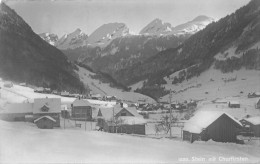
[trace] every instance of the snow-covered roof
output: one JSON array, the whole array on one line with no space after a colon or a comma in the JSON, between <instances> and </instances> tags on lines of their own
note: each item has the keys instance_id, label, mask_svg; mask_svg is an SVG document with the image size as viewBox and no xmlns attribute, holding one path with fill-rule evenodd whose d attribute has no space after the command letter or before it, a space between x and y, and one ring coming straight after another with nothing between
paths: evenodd
<instances>
[{"instance_id":1,"label":"snow-covered roof","mask_svg":"<svg viewBox=\"0 0 260 164\"><path fill-rule=\"evenodd\" d=\"M100 98L101 98L103 97L99 94L94 94L96 95L91 95L91 97Z\"/></svg>"},{"instance_id":2,"label":"snow-covered roof","mask_svg":"<svg viewBox=\"0 0 260 164\"><path fill-rule=\"evenodd\" d=\"M234 101L229 101L230 104L240 104L239 101L236 101L232 100Z\"/></svg>"},{"instance_id":3,"label":"snow-covered roof","mask_svg":"<svg viewBox=\"0 0 260 164\"><path fill-rule=\"evenodd\" d=\"M35 123L44 118L49 118L47 119L54 121L52 122L56 122L57 121L50 116L42 116L40 117L35 120L34 119L34 123Z\"/></svg>"},{"instance_id":4,"label":"snow-covered roof","mask_svg":"<svg viewBox=\"0 0 260 164\"><path fill-rule=\"evenodd\" d=\"M122 109L125 109L135 116L136 117L143 117L136 111L138 110L134 107L129 107L125 108Z\"/></svg>"},{"instance_id":5,"label":"snow-covered roof","mask_svg":"<svg viewBox=\"0 0 260 164\"><path fill-rule=\"evenodd\" d=\"M139 124L145 124L146 122L146 120L144 118L140 117L125 116L121 116L117 118L123 121L122 124L132 125Z\"/></svg>"},{"instance_id":6,"label":"snow-covered roof","mask_svg":"<svg viewBox=\"0 0 260 164\"><path fill-rule=\"evenodd\" d=\"M33 111L34 115L36 113L60 113L61 111L61 99L59 98L38 98L34 99L34 106ZM42 107L46 106L49 108L48 111L44 111L43 112Z\"/></svg>"},{"instance_id":7,"label":"snow-covered roof","mask_svg":"<svg viewBox=\"0 0 260 164\"><path fill-rule=\"evenodd\" d=\"M112 107L116 105L116 102L103 101L90 99L87 99L88 102L94 105L103 106Z\"/></svg>"},{"instance_id":8,"label":"snow-covered roof","mask_svg":"<svg viewBox=\"0 0 260 164\"><path fill-rule=\"evenodd\" d=\"M254 125L260 125L260 116L255 116L253 117L245 118L243 119L253 124Z\"/></svg>"},{"instance_id":9,"label":"snow-covered roof","mask_svg":"<svg viewBox=\"0 0 260 164\"><path fill-rule=\"evenodd\" d=\"M224 112L220 111L207 111L201 110L197 112L196 112L194 116L189 120L186 122L184 127L183 130L188 131L192 133L200 133L212 123L216 120L221 116L224 114L226 115L234 121L239 125L242 126L242 124L232 116Z\"/></svg>"},{"instance_id":10,"label":"snow-covered roof","mask_svg":"<svg viewBox=\"0 0 260 164\"><path fill-rule=\"evenodd\" d=\"M260 95L260 92L255 92L255 95Z\"/></svg>"},{"instance_id":11,"label":"snow-covered roof","mask_svg":"<svg viewBox=\"0 0 260 164\"><path fill-rule=\"evenodd\" d=\"M3 110L0 110L0 113L32 113L33 111L33 105L34 107L33 103L9 103L11 104L7 103L0 108Z\"/></svg>"},{"instance_id":12,"label":"snow-covered roof","mask_svg":"<svg viewBox=\"0 0 260 164\"><path fill-rule=\"evenodd\" d=\"M73 102L73 106L91 106L92 105L88 100L82 99L81 100L77 99Z\"/></svg>"},{"instance_id":13,"label":"snow-covered roof","mask_svg":"<svg viewBox=\"0 0 260 164\"><path fill-rule=\"evenodd\" d=\"M65 91L60 93L62 94L60 95L69 95L69 92Z\"/></svg>"},{"instance_id":14,"label":"snow-covered roof","mask_svg":"<svg viewBox=\"0 0 260 164\"><path fill-rule=\"evenodd\" d=\"M44 91L44 88L43 87L39 87L34 90L38 91Z\"/></svg>"}]
</instances>

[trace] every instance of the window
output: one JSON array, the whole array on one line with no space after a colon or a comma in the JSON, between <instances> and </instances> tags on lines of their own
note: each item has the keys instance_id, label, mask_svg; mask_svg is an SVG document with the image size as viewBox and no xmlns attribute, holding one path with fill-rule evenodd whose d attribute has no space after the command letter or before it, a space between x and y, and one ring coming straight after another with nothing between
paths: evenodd
<instances>
[{"instance_id":1,"label":"window","mask_svg":"<svg viewBox=\"0 0 260 164\"><path fill-rule=\"evenodd\" d=\"M120 116L126 116L126 113L124 112L120 114L122 115Z\"/></svg>"}]
</instances>

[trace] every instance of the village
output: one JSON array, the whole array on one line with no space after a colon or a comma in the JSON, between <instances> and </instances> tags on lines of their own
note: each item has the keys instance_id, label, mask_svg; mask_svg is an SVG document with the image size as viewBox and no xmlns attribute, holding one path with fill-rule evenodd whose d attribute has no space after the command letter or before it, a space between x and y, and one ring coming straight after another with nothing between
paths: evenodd
<instances>
[{"instance_id":1,"label":"village","mask_svg":"<svg viewBox=\"0 0 260 164\"><path fill-rule=\"evenodd\" d=\"M248 96L240 100L238 99L222 100L220 99L209 102L203 101L190 100L182 102L173 101L171 96L168 102L161 102L150 104L142 100L138 102L127 102L118 99L114 96L102 96L99 94L82 95L76 94L71 95L67 92L61 92L58 96L55 90L54 94L50 89L38 88L33 90L34 94L41 95L40 97L28 100L24 97L22 102L8 102L10 94L14 94L14 88L26 88L26 84L15 85L8 81L2 83L0 91L1 98L0 115L1 120L12 122L26 122L34 124L35 128L46 129L72 129L86 131L98 131L130 135L137 137L142 137L160 139L165 138L192 143L198 141L205 141L212 140L217 142L245 144L249 142L259 142L260 138L260 92L249 93ZM18 94L18 98L23 96Z\"/></svg>"}]
</instances>

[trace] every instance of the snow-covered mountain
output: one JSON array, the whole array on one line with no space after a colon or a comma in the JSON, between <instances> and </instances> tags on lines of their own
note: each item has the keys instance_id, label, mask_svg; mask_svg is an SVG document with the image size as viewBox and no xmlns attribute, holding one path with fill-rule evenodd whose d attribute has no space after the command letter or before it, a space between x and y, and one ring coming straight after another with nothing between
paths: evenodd
<instances>
[{"instance_id":1,"label":"snow-covered mountain","mask_svg":"<svg viewBox=\"0 0 260 164\"><path fill-rule=\"evenodd\" d=\"M109 44L112 40L119 37L128 35L129 34L129 30L127 26L123 23L109 23L101 26L97 29L89 36L88 40L88 44L96 46L105 46Z\"/></svg>"},{"instance_id":2,"label":"snow-covered mountain","mask_svg":"<svg viewBox=\"0 0 260 164\"><path fill-rule=\"evenodd\" d=\"M170 23L163 22L163 21L157 18L151 22L140 31L140 34L151 35L163 35L168 34L172 31L172 27Z\"/></svg>"},{"instance_id":3,"label":"snow-covered mountain","mask_svg":"<svg viewBox=\"0 0 260 164\"><path fill-rule=\"evenodd\" d=\"M214 20L213 18L206 16L202 15L200 16L199 16L192 20L186 23L185 23L177 26L173 28L172 29L172 33L175 34L179 35L180 34L185 34L190 33L188 34L193 34L203 29L209 24L213 22Z\"/></svg>"},{"instance_id":4,"label":"snow-covered mountain","mask_svg":"<svg viewBox=\"0 0 260 164\"><path fill-rule=\"evenodd\" d=\"M55 44L58 40L58 36L56 34L50 33L42 33L38 35L44 40L50 44L54 46Z\"/></svg>"},{"instance_id":5,"label":"snow-covered mountain","mask_svg":"<svg viewBox=\"0 0 260 164\"><path fill-rule=\"evenodd\" d=\"M205 16L201 15L190 21L183 24L177 25L179 26L174 27L169 23L164 22L158 18L156 19L151 22L140 31L140 34L149 35L170 35L175 34L173 35L190 34L194 34L199 31L203 29L209 24L214 21L214 19L207 16Z\"/></svg>"},{"instance_id":6,"label":"snow-covered mountain","mask_svg":"<svg viewBox=\"0 0 260 164\"><path fill-rule=\"evenodd\" d=\"M77 29L73 32L72 33L63 35L56 43L55 46L60 49L71 49L83 46L87 44L87 40L88 36L84 33L79 28Z\"/></svg>"}]
</instances>

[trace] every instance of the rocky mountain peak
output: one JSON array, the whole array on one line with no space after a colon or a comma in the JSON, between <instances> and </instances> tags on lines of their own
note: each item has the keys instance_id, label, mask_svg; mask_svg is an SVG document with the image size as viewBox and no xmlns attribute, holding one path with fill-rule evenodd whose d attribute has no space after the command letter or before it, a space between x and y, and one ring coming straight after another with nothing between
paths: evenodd
<instances>
[{"instance_id":1,"label":"rocky mountain peak","mask_svg":"<svg viewBox=\"0 0 260 164\"><path fill-rule=\"evenodd\" d=\"M166 34L172 31L172 27L170 23L163 22L161 19L157 18L152 21L140 31L140 34L153 35L161 35Z\"/></svg>"}]
</instances>

